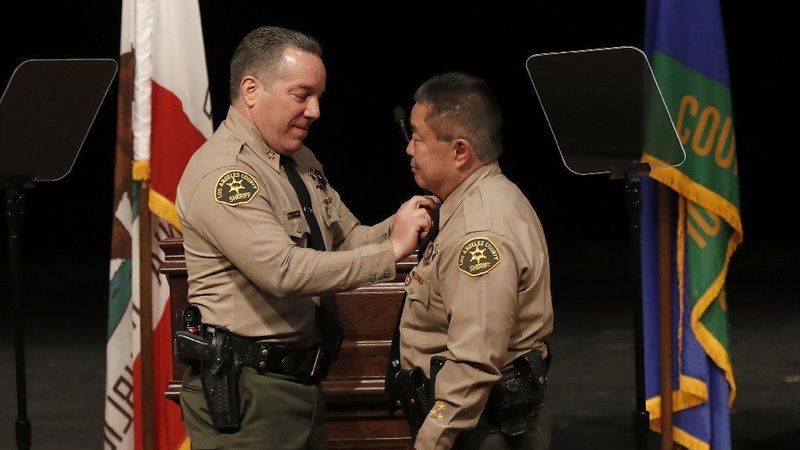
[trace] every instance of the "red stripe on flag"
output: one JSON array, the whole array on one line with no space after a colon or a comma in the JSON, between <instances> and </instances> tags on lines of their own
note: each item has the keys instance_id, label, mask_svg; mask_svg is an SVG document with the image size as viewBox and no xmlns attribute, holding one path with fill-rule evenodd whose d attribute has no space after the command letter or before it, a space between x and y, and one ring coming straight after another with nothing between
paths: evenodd
<instances>
[{"instance_id":1,"label":"red stripe on flag","mask_svg":"<svg viewBox=\"0 0 800 450\"><path fill-rule=\"evenodd\" d=\"M156 448L162 450L177 450L186 438L186 432L181 417L181 411L179 406L166 398L164 394L167 390L169 382L172 378L173 365L172 360L172 344L170 314L170 302L166 301L164 312L155 328L153 336L153 348L154 360L153 364L154 388L153 398Z\"/></svg>"},{"instance_id":2,"label":"red stripe on flag","mask_svg":"<svg viewBox=\"0 0 800 450\"><path fill-rule=\"evenodd\" d=\"M169 382L172 378L172 350L170 316L170 305L168 300L159 322L153 332L153 416L155 435L153 441L155 450L176 450L180 448L187 436L181 417L181 407L165 397ZM141 450L143 441L141 377L141 354L137 354L133 362L134 382L134 416L135 450Z\"/></svg>"},{"instance_id":3,"label":"red stripe on flag","mask_svg":"<svg viewBox=\"0 0 800 450\"><path fill-rule=\"evenodd\" d=\"M181 100L170 91L153 81L152 86L152 125L150 162L151 174L150 178L151 188L174 203L179 180L188 161L193 154L206 140L202 133L193 125L183 110Z\"/></svg>"}]
</instances>

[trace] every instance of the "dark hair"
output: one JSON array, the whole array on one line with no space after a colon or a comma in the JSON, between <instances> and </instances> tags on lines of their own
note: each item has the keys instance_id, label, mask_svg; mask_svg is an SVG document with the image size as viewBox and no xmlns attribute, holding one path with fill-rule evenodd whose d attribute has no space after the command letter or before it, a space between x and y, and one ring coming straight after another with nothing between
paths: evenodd
<instances>
[{"instance_id":1,"label":"dark hair","mask_svg":"<svg viewBox=\"0 0 800 450\"><path fill-rule=\"evenodd\" d=\"M501 134L502 120L499 106L487 83L482 79L461 73L444 73L433 77L422 84L417 90L414 97L415 102L430 105L431 109L425 119L426 124L431 127L440 141L450 141L457 138L467 139L472 143L479 159L484 162L495 161L502 154L502 138Z\"/></svg>"},{"instance_id":2,"label":"dark hair","mask_svg":"<svg viewBox=\"0 0 800 450\"><path fill-rule=\"evenodd\" d=\"M235 50L230 67L230 81L229 92L231 103L239 97L239 86L242 79L247 76L253 75L266 84L270 83L275 75L283 64L283 53L286 48L291 47L322 57L321 46L314 38L303 33L280 27L266 26L254 29L244 37Z\"/></svg>"}]
</instances>

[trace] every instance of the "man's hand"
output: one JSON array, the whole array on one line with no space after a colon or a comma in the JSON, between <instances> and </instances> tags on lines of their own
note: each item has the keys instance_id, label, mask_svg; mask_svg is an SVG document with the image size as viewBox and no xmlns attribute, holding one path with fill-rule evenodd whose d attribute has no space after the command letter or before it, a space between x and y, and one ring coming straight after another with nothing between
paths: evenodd
<instances>
[{"instance_id":1,"label":"man's hand","mask_svg":"<svg viewBox=\"0 0 800 450\"><path fill-rule=\"evenodd\" d=\"M392 227L389 238L393 244L395 260L399 261L412 253L418 244L419 239L424 238L430 231L432 224L431 213L429 212L438 208L439 204L436 198L432 196L414 196L409 200L402 204L394 216Z\"/></svg>"}]
</instances>

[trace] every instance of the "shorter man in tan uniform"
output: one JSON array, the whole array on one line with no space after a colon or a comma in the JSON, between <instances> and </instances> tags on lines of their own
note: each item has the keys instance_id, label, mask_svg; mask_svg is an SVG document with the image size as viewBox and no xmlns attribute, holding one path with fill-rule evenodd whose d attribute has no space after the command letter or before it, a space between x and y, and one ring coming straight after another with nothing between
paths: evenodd
<instances>
[{"instance_id":1,"label":"shorter man in tan uniform","mask_svg":"<svg viewBox=\"0 0 800 450\"><path fill-rule=\"evenodd\" d=\"M332 293L395 278L395 262L409 255L432 222L424 206L434 203L421 195L404 203L393 217L373 227L361 226L328 182L320 164L303 142L311 124L320 117L320 98L325 88L326 74L318 42L300 33L276 27L261 27L248 34L239 45L231 62L230 108L227 119L189 161L178 187L177 208L184 235L189 286L188 299L202 314L203 330L198 336L176 335L178 353L197 362L185 373L181 393L183 418L194 449L288 449L327 448L323 424L324 412L319 384L339 347L335 335L336 309Z\"/></svg>"},{"instance_id":2,"label":"shorter man in tan uniform","mask_svg":"<svg viewBox=\"0 0 800 450\"><path fill-rule=\"evenodd\" d=\"M417 90L410 120L414 135L407 148L416 183L444 201L439 208L438 235L426 245L419 262L406 280L406 299L401 319L399 345L402 370L420 369L432 382L429 396L430 412L422 420L414 443L417 450L460 448L547 448L549 436L538 418L544 395L547 349L542 339L552 331L553 320L547 247L539 219L523 193L501 173L497 160L502 151L500 109L485 82L464 74L448 73L430 79Z\"/></svg>"}]
</instances>

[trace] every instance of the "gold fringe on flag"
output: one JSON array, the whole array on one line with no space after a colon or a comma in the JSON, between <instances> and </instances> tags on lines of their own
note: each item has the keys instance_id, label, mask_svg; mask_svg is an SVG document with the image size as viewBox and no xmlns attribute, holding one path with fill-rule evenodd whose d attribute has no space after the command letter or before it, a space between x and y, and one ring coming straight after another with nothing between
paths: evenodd
<instances>
[{"instance_id":1,"label":"gold fringe on flag","mask_svg":"<svg viewBox=\"0 0 800 450\"><path fill-rule=\"evenodd\" d=\"M137 181L150 180L150 167L149 160L135 160L133 164L132 171L132 176L133 180Z\"/></svg>"},{"instance_id":2,"label":"gold fringe on flag","mask_svg":"<svg viewBox=\"0 0 800 450\"><path fill-rule=\"evenodd\" d=\"M181 231L180 223L179 222L175 205L172 201L151 188L150 191L148 204L151 211L174 227L179 231Z\"/></svg>"}]
</instances>

